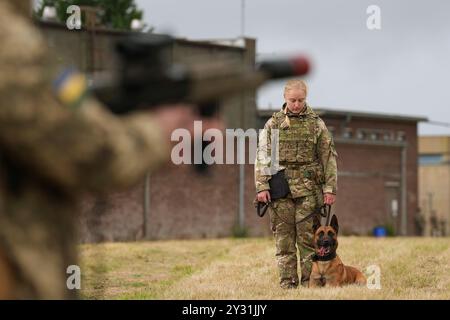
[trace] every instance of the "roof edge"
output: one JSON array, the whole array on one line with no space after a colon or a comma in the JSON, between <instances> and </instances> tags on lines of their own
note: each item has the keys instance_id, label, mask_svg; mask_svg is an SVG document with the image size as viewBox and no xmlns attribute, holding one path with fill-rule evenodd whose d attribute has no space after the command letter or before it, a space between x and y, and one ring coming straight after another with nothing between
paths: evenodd
<instances>
[{"instance_id":1,"label":"roof edge","mask_svg":"<svg viewBox=\"0 0 450 320\"><path fill-rule=\"evenodd\" d=\"M404 115L398 114L382 113L368 112L351 110L337 109L333 109L318 107L312 107L313 110L320 116L326 115L347 117L348 116L358 118L367 118L378 119L399 121L418 122L425 122L429 121L427 117L421 116ZM273 112L277 112L279 109L259 109L257 113L261 116L267 116L272 115Z\"/></svg>"}]
</instances>

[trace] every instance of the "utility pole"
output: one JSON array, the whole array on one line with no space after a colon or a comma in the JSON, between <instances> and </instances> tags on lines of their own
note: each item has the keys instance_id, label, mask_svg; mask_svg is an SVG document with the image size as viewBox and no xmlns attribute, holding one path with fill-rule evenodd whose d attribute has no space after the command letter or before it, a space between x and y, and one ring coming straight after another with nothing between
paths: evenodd
<instances>
[{"instance_id":1,"label":"utility pole","mask_svg":"<svg viewBox=\"0 0 450 320\"><path fill-rule=\"evenodd\" d=\"M244 38L245 36L245 0L241 0L241 37Z\"/></svg>"}]
</instances>

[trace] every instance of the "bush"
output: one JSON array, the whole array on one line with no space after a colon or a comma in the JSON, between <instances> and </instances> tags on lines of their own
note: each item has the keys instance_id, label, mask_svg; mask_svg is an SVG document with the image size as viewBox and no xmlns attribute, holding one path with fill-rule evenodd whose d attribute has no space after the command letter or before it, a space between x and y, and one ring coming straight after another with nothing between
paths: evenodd
<instances>
[{"instance_id":1,"label":"bush","mask_svg":"<svg viewBox=\"0 0 450 320\"><path fill-rule=\"evenodd\" d=\"M244 226L245 227L241 227L238 225L234 225L232 229L232 236L235 238L244 238L248 237L248 228Z\"/></svg>"},{"instance_id":2,"label":"bush","mask_svg":"<svg viewBox=\"0 0 450 320\"><path fill-rule=\"evenodd\" d=\"M396 236L396 234L395 227L391 224L388 223L383 226L386 228L387 236Z\"/></svg>"}]
</instances>

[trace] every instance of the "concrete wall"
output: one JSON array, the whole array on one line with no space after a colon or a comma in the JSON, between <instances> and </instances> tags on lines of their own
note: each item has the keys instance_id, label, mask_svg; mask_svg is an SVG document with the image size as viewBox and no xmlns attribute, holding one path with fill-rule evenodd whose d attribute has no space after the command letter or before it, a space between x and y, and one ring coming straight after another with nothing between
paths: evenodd
<instances>
[{"instance_id":1,"label":"concrete wall","mask_svg":"<svg viewBox=\"0 0 450 320\"><path fill-rule=\"evenodd\" d=\"M450 153L450 137L446 136L423 136L425 137L420 137L419 142L419 154L435 154L447 156L447 158Z\"/></svg>"},{"instance_id":2,"label":"concrete wall","mask_svg":"<svg viewBox=\"0 0 450 320\"><path fill-rule=\"evenodd\" d=\"M420 198L419 203L425 227L424 234L428 236L441 236L450 234L450 198L449 194L450 186L450 137L446 136L419 137L419 155L436 155L441 157L440 163L422 163L419 167L419 184Z\"/></svg>"},{"instance_id":3,"label":"concrete wall","mask_svg":"<svg viewBox=\"0 0 450 320\"><path fill-rule=\"evenodd\" d=\"M70 31L60 24L44 22L37 22L47 41L49 48L54 54L54 60L58 61L58 65L62 67L72 66L89 74L101 71L116 69L120 64L114 53L114 43L129 33L109 30L76 30ZM183 39L176 39L172 49L172 62L177 63L183 63L188 64L203 61L211 61L230 60L241 63L243 67L253 67L255 63L256 51L256 39L244 38L244 47L230 46L201 41L191 41ZM256 114L255 91L244 92L224 101L222 116L228 128L255 128Z\"/></svg>"}]
</instances>

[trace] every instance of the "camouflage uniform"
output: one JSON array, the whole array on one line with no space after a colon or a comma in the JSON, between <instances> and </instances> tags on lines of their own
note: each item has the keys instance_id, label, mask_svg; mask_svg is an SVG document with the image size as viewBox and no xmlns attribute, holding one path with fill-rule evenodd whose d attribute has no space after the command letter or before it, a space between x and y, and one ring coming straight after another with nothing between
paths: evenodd
<instances>
[{"instance_id":1,"label":"camouflage uniform","mask_svg":"<svg viewBox=\"0 0 450 320\"><path fill-rule=\"evenodd\" d=\"M66 286L67 275L66 270L69 265L77 264L76 243L77 203L82 192L97 192L129 186L139 180L145 173L165 161L169 153L169 144L160 143L163 139L160 128L148 115L136 114L120 118L115 117L95 101L85 98L76 109L70 109L58 103L50 92L52 77L48 54L44 40L28 18L18 12L12 5L13 1L0 1L0 91L0 276L0 298L38 298L55 299L76 297L76 290L70 292ZM3 281L9 281L11 287L5 289Z\"/></svg>"},{"instance_id":2,"label":"camouflage uniform","mask_svg":"<svg viewBox=\"0 0 450 320\"><path fill-rule=\"evenodd\" d=\"M323 193L331 193L336 194L337 180L336 152L332 138L323 121L306 105L305 110L297 115L288 112L286 106L279 112L273 114L272 118L268 120L260 135L259 140L258 152L255 165L255 181L257 193L270 189L268 181L274 172L285 169L285 174L288 181L291 193L285 198L273 201L271 205L270 216L271 227L276 241L276 253L280 276L280 283L282 287L298 287L297 261L296 244L299 250L301 271L301 284L306 285L311 271L313 250L312 218L299 224L294 223L311 213L314 209L323 205ZM278 129L279 137L278 153L271 157L273 133ZM274 167L274 171L270 172L269 166Z\"/></svg>"}]
</instances>

